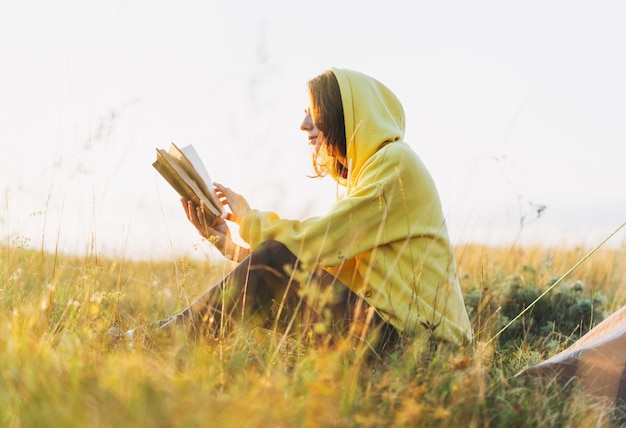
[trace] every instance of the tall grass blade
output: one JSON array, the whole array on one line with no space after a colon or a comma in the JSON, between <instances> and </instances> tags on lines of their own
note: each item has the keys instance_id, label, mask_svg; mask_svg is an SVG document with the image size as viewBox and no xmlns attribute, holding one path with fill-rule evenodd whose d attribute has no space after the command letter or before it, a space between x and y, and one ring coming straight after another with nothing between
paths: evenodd
<instances>
[{"instance_id":1,"label":"tall grass blade","mask_svg":"<svg viewBox=\"0 0 626 428\"><path fill-rule=\"evenodd\" d=\"M626 226L626 221L619 226L601 242L584 256L572 267L533 301L515 317L511 320L486 343L489 344L495 340L515 322L521 317L546 295L559 284L583 263L590 257L623 228Z\"/></svg>"}]
</instances>

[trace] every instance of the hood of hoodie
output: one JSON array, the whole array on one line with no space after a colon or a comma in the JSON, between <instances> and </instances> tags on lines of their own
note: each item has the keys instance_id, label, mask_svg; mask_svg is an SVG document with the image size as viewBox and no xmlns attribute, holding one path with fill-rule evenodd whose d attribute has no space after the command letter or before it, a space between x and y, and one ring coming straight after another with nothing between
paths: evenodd
<instances>
[{"instance_id":1,"label":"hood of hoodie","mask_svg":"<svg viewBox=\"0 0 626 428\"><path fill-rule=\"evenodd\" d=\"M404 110L400 102L390 89L375 79L357 71L346 69L331 68L337 79L340 89L344 113L348 170L348 189L352 186L358 178L359 173L365 163L381 148L390 143L403 140L405 129L405 117ZM343 181L335 177L339 183Z\"/></svg>"}]
</instances>

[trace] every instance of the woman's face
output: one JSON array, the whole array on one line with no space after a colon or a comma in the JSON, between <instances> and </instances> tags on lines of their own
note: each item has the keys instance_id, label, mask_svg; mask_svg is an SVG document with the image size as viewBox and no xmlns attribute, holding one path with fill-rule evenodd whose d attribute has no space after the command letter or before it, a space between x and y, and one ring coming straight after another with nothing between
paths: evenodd
<instances>
[{"instance_id":1,"label":"woman's face","mask_svg":"<svg viewBox=\"0 0 626 428\"><path fill-rule=\"evenodd\" d=\"M319 151L320 142L318 139L319 131L315 124L311 114L311 107L305 109L305 116L300 126L301 130L307 133L307 136L310 144L315 152Z\"/></svg>"}]
</instances>

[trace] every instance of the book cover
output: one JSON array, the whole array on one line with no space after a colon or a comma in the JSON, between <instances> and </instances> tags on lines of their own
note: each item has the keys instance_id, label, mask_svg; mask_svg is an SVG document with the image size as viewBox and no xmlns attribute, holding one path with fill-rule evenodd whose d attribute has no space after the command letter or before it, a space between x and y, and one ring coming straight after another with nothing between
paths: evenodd
<instances>
[{"instance_id":1,"label":"book cover","mask_svg":"<svg viewBox=\"0 0 626 428\"><path fill-rule=\"evenodd\" d=\"M188 145L181 149L172 142L168 151L156 148L157 158L152 165L180 196L188 200L192 201L199 206L204 205L207 209L207 214L210 224L214 223L215 219L223 214L223 208L216 195L209 175L203 163L192 145Z\"/></svg>"}]
</instances>

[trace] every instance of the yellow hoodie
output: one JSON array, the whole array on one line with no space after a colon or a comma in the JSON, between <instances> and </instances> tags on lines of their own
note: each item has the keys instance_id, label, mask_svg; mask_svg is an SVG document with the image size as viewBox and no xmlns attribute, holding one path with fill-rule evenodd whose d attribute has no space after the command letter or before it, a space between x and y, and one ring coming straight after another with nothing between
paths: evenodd
<instances>
[{"instance_id":1,"label":"yellow hoodie","mask_svg":"<svg viewBox=\"0 0 626 428\"><path fill-rule=\"evenodd\" d=\"M405 116L400 102L388 88L369 76L350 70L332 68L340 87L345 119L349 176L347 180L334 179L347 186L346 196L335 203L325 215L300 221L282 219L275 213L252 210L243 217L240 229L241 237L253 248L265 240L275 240L284 244L300 258L304 267L322 266L376 309L381 317L402 332L417 334L432 332L434 337L459 345L468 343L471 339L471 328L456 273L456 265L438 195L432 178L415 152L404 142Z\"/></svg>"}]
</instances>

